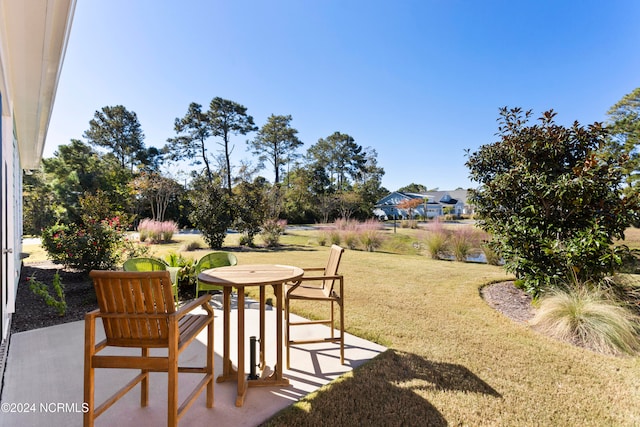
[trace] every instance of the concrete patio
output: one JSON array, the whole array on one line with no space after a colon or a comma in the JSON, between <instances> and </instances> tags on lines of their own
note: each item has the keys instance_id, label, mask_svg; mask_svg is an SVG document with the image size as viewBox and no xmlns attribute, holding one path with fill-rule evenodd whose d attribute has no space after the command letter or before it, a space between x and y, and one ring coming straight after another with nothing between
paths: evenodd
<instances>
[{"instance_id":1,"label":"concrete patio","mask_svg":"<svg viewBox=\"0 0 640 427\"><path fill-rule=\"evenodd\" d=\"M41 329L12 334L6 366L1 401L0 426L82 426L84 322L79 321ZM339 346L334 343L309 344L293 347L291 351L291 369L285 369L284 374L290 381L289 387L264 387L250 388L243 407L235 407L236 383L215 383L214 407L207 410L203 392L179 422L181 426L221 425L226 426L256 426L310 393L383 352L386 348L346 333L345 344L345 365L339 364ZM143 409L139 405L139 386L137 386L96 420L96 426L166 426L167 375L162 373L152 373L149 406ZM110 369L96 370L96 401L100 403L134 376L134 371ZM214 301L215 323L215 377L222 372L222 311L218 302ZM267 337L266 364L273 368L276 317L275 310L269 307L266 313ZM187 365L202 363L206 339L204 333L181 356L181 363ZM246 311L246 339L258 335L259 312L256 303L249 302ZM184 399L202 376L194 374L180 374L179 379L180 401ZM293 329L296 335L319 336L328 332L325 326L313 325ZM236 309L232 306L232 359L236 360ZM247 354L246 366L248 370L249 362Z\"/></svg>"}]
</instances>

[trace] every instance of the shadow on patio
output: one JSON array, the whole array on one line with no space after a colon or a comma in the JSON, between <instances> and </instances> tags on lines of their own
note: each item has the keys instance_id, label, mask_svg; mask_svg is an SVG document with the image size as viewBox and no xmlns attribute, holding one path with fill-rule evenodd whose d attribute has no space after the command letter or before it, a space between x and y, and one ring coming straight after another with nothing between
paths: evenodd
<instances>
[{"instance_id":1,"label":"shadow on patio","mask_svg":"<svg viewBox=\"0 0 640 427\"><path fill-rule=\"evenodd\" d=\"M46 328L12 334L4 377L4 384L1 399L3 411L0 426L73 426L82 425L84 321L79 321ZM250 388L243 407L235 407L235 383L215 383L215 408L207 409L205 405L205 394L201 394L180 421L181 425L196 426L205 425L246 426L259 425L279 411L340 376L385 351L384 347L347 334L345 338L345 366L339 364L339 345L320 343L291 348L291 370L284 370L284 374L292 383L287 387L270 387ZM96 426L113 426L166 425L166 396L167 376L163 373L151 373L149 407L139 407L139 390L138 385L96 420ZM135 371L102 369L96 372L96 401L100 402L133 377ZM222 373L222 311L215 305L215 377ZM270 347L275 341L275 310L266 310L267 336L266 364L272 367L276 352ZM204 331L197 339L202 343L193 343L182 355L181 362L188 365L197 364L204 355ZM258 315L257 304L249 304L246 314L246 337L258 334ZM199 375L179 375L180 402L199 379ZM309 326L305 333L321 335L323 326ZM232 336L235 336L236 316L232 313ZM234 361L237 349L232 338L231 353Z\"/></svg>"}]
</instances>

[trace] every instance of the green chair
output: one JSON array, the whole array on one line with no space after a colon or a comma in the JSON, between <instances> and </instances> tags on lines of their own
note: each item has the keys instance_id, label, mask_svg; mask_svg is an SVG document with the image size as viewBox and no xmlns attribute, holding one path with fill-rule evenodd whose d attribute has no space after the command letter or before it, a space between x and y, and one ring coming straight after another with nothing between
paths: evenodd
<instances>
[{"instance_id":1,"label":"green chair","mask_svg":"<svg viewBox=\"0 0 640 427\"><path fill-rule=\"evenodd\" d=\"M234 254L226 252L211 252L201 258L195 266L196 284L196 299L201 291L221 291L223 287L204 283L198 280L197 281L197 276L204 270L226 266L232 266L237 264L237 259Z\"/></svg>"},{"instance_id":2,"label":"green chair","mask_svg":"<svg viewBox=\"0 0 640 427\"><path fill-rule=\"evenodd\" d=\"M133 272L156 271L171 270L167 263L162 260L156 258L142 257L137 258L131 258L124 262L123 267L123 271ZM176 275L177 271L175 270L170 271L174 298L177 306L178 302L178 286Z\"/></svg>"}]
</instances>

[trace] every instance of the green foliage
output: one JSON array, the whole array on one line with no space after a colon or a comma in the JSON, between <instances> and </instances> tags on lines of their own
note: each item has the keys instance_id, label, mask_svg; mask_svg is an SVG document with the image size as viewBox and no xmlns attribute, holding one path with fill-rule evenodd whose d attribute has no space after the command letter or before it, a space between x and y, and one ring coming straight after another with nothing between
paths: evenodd
<instances>
[{"instance_id":1,"label":"green foliage","mask_svg":"<svg viewBox=\"0 0 640 427\"><path fill-rule=\"evenodd\" d=\"M63 283L62 285L58 271L57 270L54 276L52 285L55 296L51 294L48 286L44 283L36 280L34 276L27 278L30 290L37 296L43 298L46 304L56 310L59 316L64 316L66 313L67 305L65 296Z\"/></svg>"},{"instance_id":2,"label":"green foliage","mask_svg":"<svg viewBox=\"0 0 640 427\"><path fill-rule=\"evenodd\" d=\"M397 190L398 192L417 193L423 193L427 192L427 188L426 186L421 184L412 183L408 185L403 187L402 187Z\"/></svg>"},{"instance_id":3,"label":"green foliage","mask_svg":"<svg viewBox=\"0 0 640 427\"><path fill-rule=\"evenodd\" d=\"M626 183L628 186L624 191L631 192L637 192L640 188L640 154L637 148L640 143L640 87L635 89L630 93L626 95L608 111L609 121L609 129L611 136L608 147L613 156L617 156L624 155L629 157L629 161L624 165L623 170Z\"/></svg>"},{"instance_id":4,"label":"green foliage","mask_svg":"<svg viewBox=\"0 0 640 427\"><path fill-rule=\"evenodd\" d=\"M105 209L111 212L128 212L131 201L131 195L128 185L131 175L130 171L121 167L117 160L112 154L102 155L80 140L71 140L71 144L59 146L53 158L43 159L43 168L46 178L46 186L51 188L55 197L55 209L61 223L74 223L82 221L81 216L80 198L90 194L95 194L100 190L106 198L102 200L103 204L95 207ZM105 218L114 214L109 213Z\"/></svg>"},{"instance_id":5,"label":"green foliage","mask_svg":"<svg viewBox=\"0 0 640 427\"><path fill-rule=\"evenodd\" d=\"M227 232L233 221L231 199L218 185L200 182L196 189L191 192L189 196L194 207L189 218L200 231L206 243L213 249L217 249L221 248L224 242Z\"/></svg>"},{"instance_id":6,"label":"green foliage","mask_svg":"<svg viewBox=\"0 0 640 427\"><path fill-rule=\"evenodd\" d=\"M308 153L311 163L311 168L318 167L328 171L331 187L326 190L333 191L341 191L349 189L350 182L349 178L354 179L365 169L366 163L366 153L363 148L355 142L354 138L347 134L343 134L339 132L335 132L325 139L321 138L318 142L309 148Z\"/></svg>"},{"instance_id":7,"label":"green foliage","mask_svg":"<svg viewBox=\"0 0 640 427\"><path fill-rule=\"evenodd\" d=\"M121 105L117 105L112 107L108 106L103 107L101 111L96 111L93 118L89 123L89 129L85 131L83 136L88 140L90 144L109 149L118 160L122 169L128 169L132 170L134 165L138 164L141 158L146 152L144 145L144 135L135 112L131 112Z\"/></svg>"},{"instance_id":8,"label":"green foliage","mask_svg":"<svg viewBox=\"0 0 640 427\"><path fill-rule=\"evenodd\" d=\"M331 230L329 233L329 240L331 244L340 245L341 243L342 238L341 234L339 230Z\"/></svg>"},{"instance_id":9,"label":"green foliage","mask_svg":"<svg viewBox=\"0 0 640 427\"><path fill-rule=\"evenodd\" d=\"M202 105L195 103L191 103L184 117L175 119L174 129L178 135L167 140L168 144L161 150L166 153L168 158L172 160L188 160L191 165L198 165L204 162L205 168L205 172L209 182L213 182L213 176L210 165L205 143L212 133L206 111L202 113Z\"/></svg>"},{"instance_id":10,"label":"green foliage","mask_svg":"<svg viewBox=\"0 0 640 427\"><path fill-rule=\"evenodd\" d=\"M298 131L290 125L292 119L291 115L272 115L267 120L267 121L258 132L256 136L249 144L253 154L259 155L258 159L261 166L267 161L272 165L274 172L274 184L280 183L280 175L281 169L296 157L295 150L304 143L298 139L297 135Z\"/></svg>"},{"instance_id":11,"label":"green foliage","mask_svg":"<svg viewBox=\"0 0 640 427\"><path fill-rule=\"evenodd\" d=\"M55 224L58 216L56 196L50 184L46 182L45 177L41 170L34 170L31 174L23 176L23 226L24 234L39 235L44 228Z\"/></svg>"},{"instance_id":12,"label":"green foliage","mask_svg":"<svg viewBox=\"0 0 640 427\"><path fill-rule=\"evenodd\" d=\"M195 275L195 261L190 258L186 258L171 251L165 258L165 260L170 267L178 267L179 269L177 272L177 279L178 283L182 286L188 286L195 285L196 278Z\"/></svg>"},{"instance_id":13,"label":"green foliage","mask_svg":"<svg viewBox=\"0 0 640 427\"><path fill-rule=\"evenodd\" d=\"M231 135L244 135L257 130L252 116L248 115L246 107L236 102L218 97L214 97L210 103L207 115L212 135L221 139L217 142L222 148L221 152L224 165L225 184L229 195L232 195L232 184L230 155L233 148L231 144Z\"/></svg>"},{"instance_id":14,"label":"green foliage","mask_svg":"<svg viewBox=\"0 0 640 427\"><path fill-rule=\"evenodd\" d=\"M602 153L607 131L598 122L585 128L576 122L569 129L554 123L555 112L549 111L543 114L538 125L525 126L531 114L522 110L502 108L499 129L500 141L484 146L468 157L467 165L472 179L480 183L480 188L471 192L470 201L475 205L480 227L492 235L491 247L504 258L507 270L516 274L527 291L535 295L565 279L566 265L574 265L579 268L578 277L581 281L589 279L597 280L610 273L620 261L621 247L612 247L612 238L623 238L624 231L638 213L638 196L624 196L620 188L625 157L616 158Z\"/></svg>"},{"instance_id":15,"label":"green foliage","mask_svg":"<svg viewBox=\"0 0 640 427\"><path fill-rule=\"evenodd\" d=\"M264 180L259 178L251 182L243 181L234 187L234 196L232 200L233 204L234 216L233 226L238 232L242 233L241 243L252 247L254 243L254 237L260 232L266 217L268 214L267 184Z\"/></svg>"}]
</instances>

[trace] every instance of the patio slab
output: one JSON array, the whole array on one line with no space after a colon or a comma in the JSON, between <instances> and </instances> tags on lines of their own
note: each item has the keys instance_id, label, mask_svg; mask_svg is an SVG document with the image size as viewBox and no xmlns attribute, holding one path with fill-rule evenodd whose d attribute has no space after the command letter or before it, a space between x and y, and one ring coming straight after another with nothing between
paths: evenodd
<instances>
[{"instance_id":1,"label":"patio slab","mask_svg":"<svg viewBox=\"0 0 640 427\"><path fill-rule=\"evenodd\" d=\"M6 366L1 401L0 426L82 426L83 386L83 357L84 321L79 321L41 329L12 334ZM308 394L385 351L386 348L346 333L345 340L345 365L339 364L339 346L334 343L308 344L291 348L291 369L284 369L284 375L291 381L288 387L258 387L249 389L243 407L235 407L236 382L215 383L214 407L208 410L205 405L205 393L201 394L180 421L180 425L187 426L221 425L226 426L256 426ZM96 420L96 426L166 426L167 375L162 373L151 373L149 407L139 407L139 387L138 385ZM135 370L98 369L96 373L96 402L100 403L133 377ZM203 363L206 338L203 331L181 356L180 363L189 366ZM222 373L222 309L214 302L215 356L215 377ZM266 365L273 367L275 352L272 348L275 338L275 309L266 311ZM258 335L259 312L255 303L250 302L245 310L246 322L246 339ZM183 400L202 376L195 374L179 374L179 400ZM323 336L329 332L322 324L293 328L296 336ZM237 350L235 341L236 310L232 307L232 359L236 360ZM247 353L246 367L248 371L249 362Z\"/></svg>"}]
</instances>

